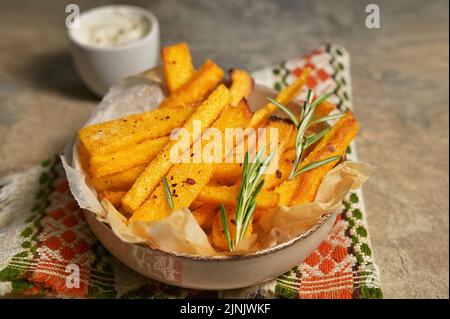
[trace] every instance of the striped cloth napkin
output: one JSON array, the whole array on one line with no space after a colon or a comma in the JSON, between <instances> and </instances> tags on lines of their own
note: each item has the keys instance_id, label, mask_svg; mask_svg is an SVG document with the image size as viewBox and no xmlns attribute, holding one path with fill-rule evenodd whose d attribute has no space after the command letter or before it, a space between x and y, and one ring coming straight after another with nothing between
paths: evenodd
<instances>
[{"instance_id":1,"label":"striped cloth napkin","mask_svg":"<svg viewBox=\"0 0 450 319\"><path fill-rule=\"evenodd\" d=\"M65 298L232 298L382 298L377 266L374 262L367 225L366 214L361 191L351 192L346 198L332 230L327 239L301 264L274 280L253 287L228 291L201 291L178 288L157 282L144 277L126 267L108 253L91 232L83 213L72 196L60 160L56 157L23 172L0 179L0 296L17 297L29 296ZM313 70L307 84L318 94L334 92L330 100L336 104L341 111L352 109L349 55L341 46L329 45L320 48L305 56L295 58L252 73L256 82L279 90L291 83L307 66ZM73 264L78 267L80 278L78 287L68 284L68 277L73 273ZM346 152L349 159L356 160L355 146L351 145Z\"/></svg>"}]
</instances>

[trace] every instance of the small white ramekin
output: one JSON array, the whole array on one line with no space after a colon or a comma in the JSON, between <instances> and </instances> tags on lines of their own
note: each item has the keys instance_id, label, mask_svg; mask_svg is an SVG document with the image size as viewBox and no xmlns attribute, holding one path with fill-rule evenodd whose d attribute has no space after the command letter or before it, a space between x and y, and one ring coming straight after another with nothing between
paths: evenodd
<instances>
[{"instance_id":1,"label":"small white ramekin","mask_svg":"<svg viewBox=\"0 0 450 319\"><path fill-rule=\"evenodd\" d=\"M159 63L160 49L160 39L159 24L157 18L149 11L140 7L125 5L108 5L91 9L84 12L80 15L80 23L82 23L84 17L88 15L94 15L103 10L116 9L125 9L139 14L147 19L150 25L150 30L144 37L136 41L122 46L112 47L98 47L84 44L77 40L75 35L76 29L67 28L67 32L70 44L71 51L76 67L81 78L86 85L92 92L101 97L107 92L110 87L121 79L141 72L154 67Z\"/></svg>"}]
</instances>

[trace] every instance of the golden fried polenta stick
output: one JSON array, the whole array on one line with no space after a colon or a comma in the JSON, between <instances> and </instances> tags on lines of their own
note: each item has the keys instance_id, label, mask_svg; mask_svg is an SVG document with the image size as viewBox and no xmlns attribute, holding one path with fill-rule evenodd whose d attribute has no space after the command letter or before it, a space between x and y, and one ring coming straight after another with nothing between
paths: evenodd
<instances>
[{"instance_id":1,"label":"golden fried polenta stick","mask_svg":"<svg viewBox=\"0 0 450 319\"><path fill-rule=\"evenodd\" d=\"M116 190L126 190L130 189L133 184L139 176L145 169L146 165L140 165L131 168L124 171L100 177L96 177L91 174L88 178L90 183L96 190L98 192L109 189Z\"/></svg>"},{"instance_id":2,"label":"golden fried polenta stick","mask_svg":"<svg viewBox=\"0 0 450 319\"><path fill-rule=\"evenodd\" d=\"M268 190L272 189L280 184L285 181L288 177L292 169L295 158L295 149L290 149L292 150L285 151L281 156L279 160L278 167L277 171L273 174L268 174L264 175L265 182L263 188L264 189Z\"/></svg>"},{"instance_id":3,"label":"golden fried polenta stick","mask_svg":"<svg viewBox=\"0 0 450 319\"><path fill-rule=\"evenodd\" d=\"M237 180L241 177L242 173L242 164L238 163L214 163L215 168L213 176L211 181L223 185L234 185Z\"/></svg>"},{"instance_id":4,"label":"golden fried polenta stick","mask_svg":"<svg viewBox=\"0 0 450 319\"><path fill-rule=\"evenodd\" d=\"M347 112L332 128L322 139L316 147L306 157L299 166L299 169L314 161L321 160L337 155L344 155L347 146L356 135L358 131L358 126L356 120L351 112ZM274 189L280 196L280 205L287 206L305 202L305 200L313 200L319 186L322 178L326 172L332 168L337 162L337 160L328 164L301 174L292 180L286 180ZM301 192L304 194L297 196L296 194ZM326 170L321 170L322 167Z\"/></svg>"},{"instance_id":5,"label":"golden fried polenta stick","mask_svg":"<svg viewBox=\"0 0 450 319\"><path fill-rule=\"evenodd\" d=\"M347 147L358 133L358 123L352 112L346 112L344 116L335 124L329 132L306 158L300 166L301 167L311 162L321 160L334 156L341 156L345 155ZM301 174L297 178L297 185L295 194L291 201L291 205L296 205L314 201L315 196L322 180L326 173L330 170L337 164L339 159Z\"/></svg>"},{"instance_id":6,"label":"golden fried polenta stick","mask_svg":"<svg viewBox=\"0 0 450 319\"><path fill-rule=\"evenodd\" d=\"M173 192L175 208L189 207L195 199L202 188L207 184L211 177L214 167L211 163L204 163L200 164L194 163L180 163L171 167L167 175ZM149 221L153 218L161 218L169 215L171 211L167 205L161 204L160 194L164 191L163 186L160 184L145 203L133 214L132 221L141 220ZM228 107L211 126L221 132L242 124L246 125L250 119L248 112L248 106L245 102L241 102L238 107ZM202 140L202 147L210 142L207 140ZM221 159L223 154L218 154ZM195 188L190 186L195 184ZM202 171L202 175L198 174Z\"/></svg>"},{"instance_id":7,"label":"golden fried polenta stick","mask_svg":"<svg viewBox=\"0 0 450 319\"><path fill-rule=\"evenodd\" d=\"M203 187L208 181L212 175L213 169L211 165L207 165L196 163L181 163L173 166L168 172L167 177L175 210L182 208L189 207ZM164 186L161 182L156 188L147 201L137 209L129 220L130 223L137 221L154 221L162 219L170 215L172 210L169 206L167 200Z\"/></svg>"},{"instance_id":8,"label":"golden fried polenta stick","mask_svg":"<svg viewBox=\"0 0 450 319\"><path fill-rule=\"evenodd\" d=\"M271 116L265 123L264 126L267 130L268 138L265 147L267 156L274 146L276 153L267 169L266 173L263 178L275 174L274 165L277 165L279 158L283 154L286 147L295 129L295 125L289 120L280 118L275 116ZM273 146L269 144L273 143L272 139L272 129L275 129L277 133L277 145ZM275 140L274 136L273 140Z\"/></svg>"},{"instance_id":9,"label":"golden fried polenta stick","mask_svg":"<svg viewBox=\"0 0 450 319\"><path fill-rule=\"evenodd\" d=\"M209 204L214 204L235 205L239 190L239 186L212 186L206 185L201 191L196 199L202 201ZM261 190L257 197L256 208L270 208L277 207L279 202L279 196L277 193Z\"/></svg>"},{"instance_id":10,"label":"golden fried polenta stick","mask_svg":"<svg viewBox=\"0 0 450 319\"><path fill-rule=\"evenodd\" d=\"M249 96L254 86L254 82L252 78L249 73L243 70L237 69L231 69L230 72L231 84L230 88L231 100L231 106L237 106L242 99Z\"/></svg>"},{"instance_id":11,"label":"golden fried polenta stick","mask_svg":"<svg viewBox=\"0 0 450 319\"><path fill-rule=\"evenodd\" d=\"M178 107L174 108L159 109L129 116L119 119L92 125L83 128L78 131L79 142L86 152L88 156L111 153L122 149L131 145L139 143L145 140L161 137L170 134L173 129L182 126L185 122L195 111L195 107Z\"/></svg>"},{"instance_id":12,"label":"golden fried polenta stick","mask_svg":"<svg viewBox=\"0 0 450 319\"><path fill-rule=\"evenodd\" d=\"M163 48L161 54L164 74L167 87L170 94L175 92L190 80L194 73L194 69L190 52L188 44L183 42L177 44Z\"/></svg>"},{"instance_id":13,"label":"golden fried polenta stick","mask_svg":"<svg viewBox=\"0 0 450 319\"><path fill-rule=\"evenodd\" d=\"M160 108L175 107L184 107L195 106L203 102L208 96L220 83L225 72L216 64L213 61L207 60L203 66L197 71L194 74L188 82L177 90L177 91L162 101Z\"/></svg>"},{"instance_id":14,"label":"golden fried polenta stick","mask_svg":"<svg viewBox=\"0 0 450 319\"><path fill-rule=\"evenodd\" d=\"M175 159L171 159L171 148L180 142L172 139L160 152L153 161L151 161L144 171L139 177L122 200L122 206L128 213L132 213L137 210L154 190L163 177L171 168ZM195 112L184 125L183 127L191 136L190 145L186 145L188 151L193 142L200 138L200 134L217 118L223 109L229 105L230 99L229 91L224 85L220 85L198 108ZM201 126L201 132L194 131L194 124L198 121ZM199 136L194 136L195 133Z\"/></svg>"},{"instance_id":15,"label":"golden fried polenta stick","mask_svg":"<svg viewBox=\"0 0 450 319\"><path fill-rule=\"evenodd\" d=\"M144 141L138 144L132 145L119 151L104 155L93 155L90 161L90 172L96 177L100 177L124 171L133 167L150 163L161 150L169 141L169 136L157 138Z\"/></svg>"}]
</instances>

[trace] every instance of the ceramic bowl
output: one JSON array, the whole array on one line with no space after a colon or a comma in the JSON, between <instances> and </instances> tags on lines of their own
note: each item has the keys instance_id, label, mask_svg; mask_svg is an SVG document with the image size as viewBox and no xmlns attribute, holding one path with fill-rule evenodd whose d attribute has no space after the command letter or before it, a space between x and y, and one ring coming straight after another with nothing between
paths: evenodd
<instances>
[{"instance_id":1,"label":"ceramic bowl","mask_svg":"<svg viewBox=\"0 0 450 319\"><path fill-rule=\"evenodd\" d=\"M334 223L338 212L336 211L325 215L309 230L297 237L271 248L262 250L242 256L222 256L206 257L167 252L142 245L123 242L115 235L109 226L97 220L94 214L86 211L86 218L93 232L103 245L119 260L132 269L150 278L172 285L188 288L210 290L220 290L240 288L258 284L277 277L291 269L300 263L312 253L328 235ZM273 90L257 85L249 99L250 107L254 110L265 104L267 96L274 97L277 93Z\"/></svg>"}]
</instances>

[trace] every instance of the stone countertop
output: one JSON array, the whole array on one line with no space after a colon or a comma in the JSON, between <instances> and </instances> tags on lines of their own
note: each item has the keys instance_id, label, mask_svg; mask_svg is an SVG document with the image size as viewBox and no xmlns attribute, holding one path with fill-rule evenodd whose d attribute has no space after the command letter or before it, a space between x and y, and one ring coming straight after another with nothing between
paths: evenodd
<instances>
[{"instance_id":1,"label":"stone countertop","mask_svg":"<svg viewBox=\"0 0 450 319\"><path fill-rule=\"evenodd\" d=\"M352 57L353 94L356 113L362 129L357 141L359 158L379 166L377 173L364 188L369 224L376 262L380 267L383 290L386 298L449 298L449 156L449 102L448 1L377 1L381 10L381 29L365 28L365 1L229 1L141 1L129 2L151 9L160 20L162 45L184 40L190 44L194 59L198 63L208 57L226 68L233 66L254 70L308 51L324 43L337 43L347 48ZM0 6L0 176L23 169L60 151L64 144L87 118L97 101L80 82L70 59L64 28L65 6L72 1L23 1L2 0ZM78 1L81 11L109 1Z\"/></svg>"}]
</instances>

